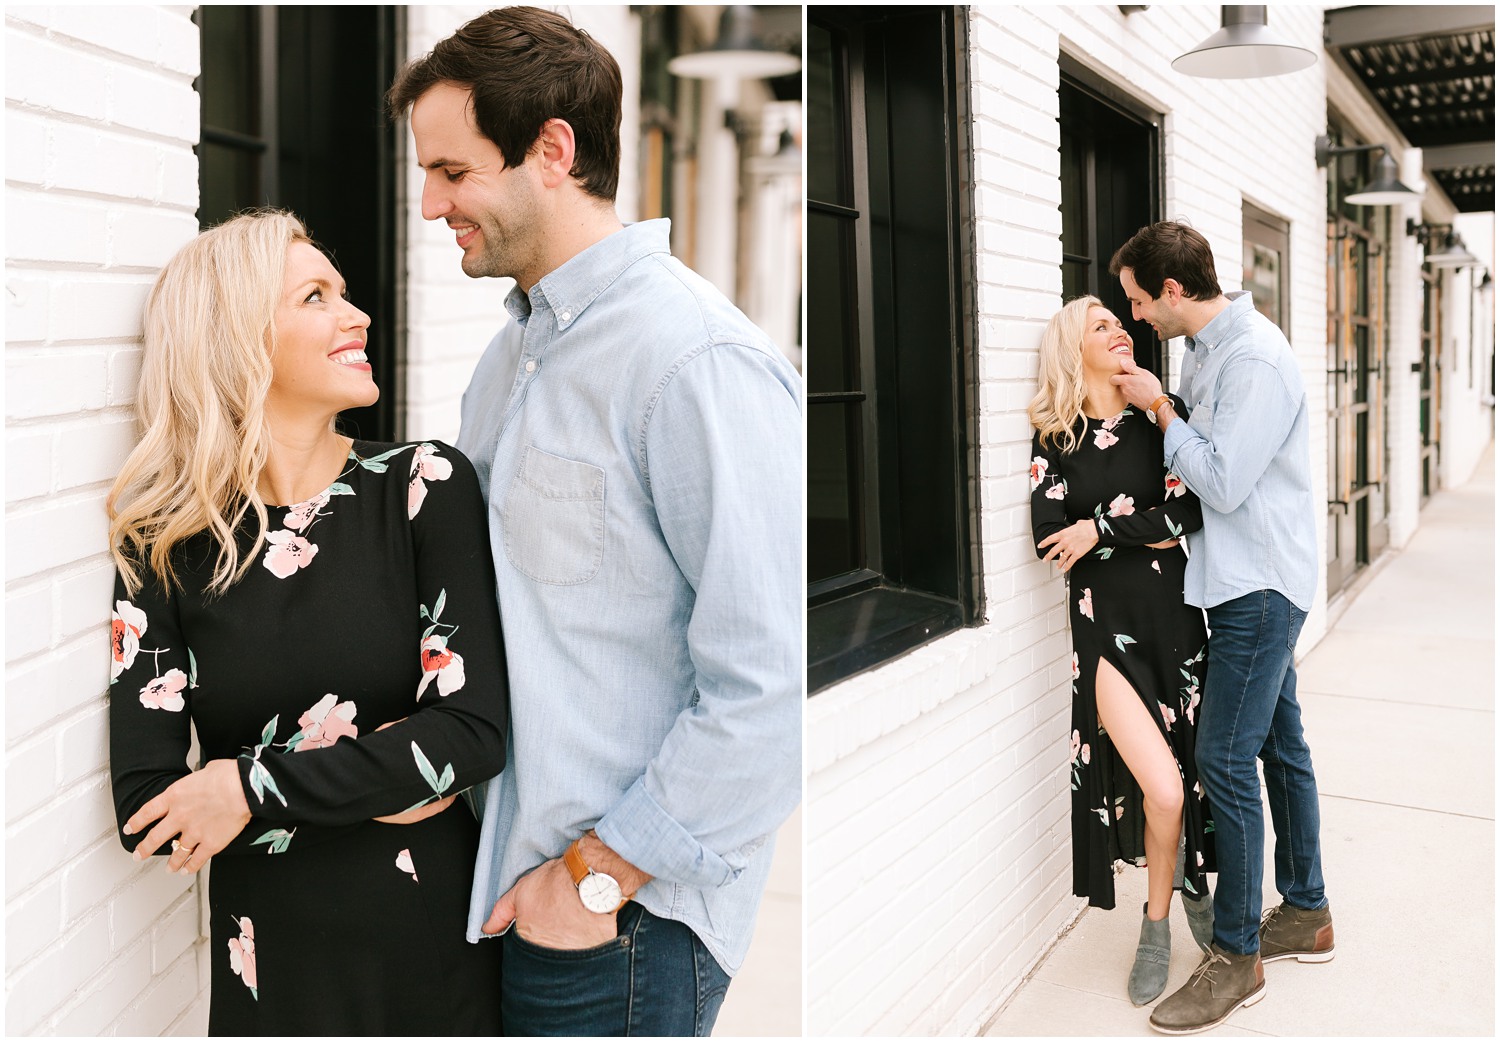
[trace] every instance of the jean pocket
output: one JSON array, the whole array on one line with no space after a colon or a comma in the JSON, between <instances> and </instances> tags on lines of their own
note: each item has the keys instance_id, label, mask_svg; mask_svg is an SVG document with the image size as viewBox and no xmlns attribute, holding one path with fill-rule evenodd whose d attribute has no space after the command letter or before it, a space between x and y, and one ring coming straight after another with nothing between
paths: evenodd
<instances>
[{"instance_id":1,"label":"jean pocket","mask_svg":"<svg viewBox=\"0 0 1500 1042\"><path fill-rule=\"evenodd\" d=\"M631 946L631 939L624 935L618 935L599 945L582 949L555 949L532 942L519 935L517 931L513 929L505 936L508 941L527 955L538 959L562 962L576 962L600 958L614 953L628 951Z\"/></svg>"},{"instance_id":2,"label":"jean pocket","mask_svg":"<svg viewBox=\"0 0 1500 1042\"><path fill-rule=\"evenodd\" d=\"M1294 652L1304 623L1308 613L1292 605L1289 612L1288 620L1287 649Z\"/></svg>"},{"instance_id":3,"label":"jean pocket","mask_svg":"<svg viewBox=\"0 0 1500 1042\"><path fill-rule=\"evenodd\" d=\"M596 575L601 565L604 546L605 475L601 467L557 456L530 445L523 450L518 470L507 494L501 518L506 557L514 567L533 580L554 585L573 585L587 582Z\"/></svg>"}]
</instances>

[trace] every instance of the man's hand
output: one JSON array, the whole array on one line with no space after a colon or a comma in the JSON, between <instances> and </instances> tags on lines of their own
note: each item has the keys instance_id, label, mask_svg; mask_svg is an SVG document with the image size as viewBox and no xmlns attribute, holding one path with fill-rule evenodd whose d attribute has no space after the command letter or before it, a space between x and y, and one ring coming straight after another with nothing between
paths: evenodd
<instances>
[{"instance_id":1,"label":"man's hand","mask_svg":"<svg viewBox=\"0 0 1500 1042\"><path fill-rule=\"evenodd\" d=\"M153 854L174 836L181 836L168 861L169 872L195 873L238 835L251 818L235 759L215 759L200 770L180 779L144 805L129 819L124 828L125 835L132 835L157 822L135 848L134 857L141 860Z\"/></svg>"},{"instance_id":2,"label":"man's hand","mask_svg":"<svg viewBox=\"0 0 1500 1042\"><path fill-rule=\"evenodd\" d=\"M1091 519L1083 519L1067 528L1048 536L1038 543L1038 548L1052 547L1041 559L1046 562L1056 559L1058 568L1064 572L1068 572L1076 561L1088 553L1098 543L1098 529Z\"/></svg>"},{"instance_id":3,"label":"man's hand","mask_svg":"<svg viewBox=\"0 0 1500 1042\"><path fill-rule=\"evenodd\" d=\"M617 935L616 917L613 913L597 914L589 911L583 906L572 878L560 857L546 862L520 880L496 902L491 915L480 929L487 934L500 934L514 924L518 936L542 947L565 950L580 950L602 945Z\"/></svg>"},{"instance_id":4,"label":"man's hand","mask_svg":"<svg viewBox=\"0 0 1500 1042\"><path fill-rule=\"evenodd\" d=\"M443 812L453 803L457 794L445 797L434 802L390 815L378 816L372 820L389 824L409 825L414 824ZM402 717L380 725L376 728L376 732L383 730L408 718Z\"/></svg>"},{"instance_id":5,"label":"man's hand","mask_svg":"<svg viewBox=\"0 0 1500 1042\"><path fill-rule=\"evenodd\" d=\"M589 912L583 905L572 877L560 856L545 863L519 881L497 901L490 917L480 929L487 934L501 934L513 924L522 939L545 947L576 950L601 945L617 934L616 921L613 913L599 914ZM584 861L593 871L613 876L627 899L652 878L619 856L590 830L580 840L580 852Z\"/></svg>"},{"instance_id":6,"label":"man's hand","mask_svg":"<svg viewBox=\"0 0 1500 1042\"><path fill-rule=\"evenodd\" d=\"M1155 375L1137 366L1132 358L1121 358L1120 362L1122 369L1122 373L1110 377L1111 383L1121 388L1130 404L1141 409L1148 409L1155 400L1163 393L1160 381Z\"/></svg>"}]
</instances>

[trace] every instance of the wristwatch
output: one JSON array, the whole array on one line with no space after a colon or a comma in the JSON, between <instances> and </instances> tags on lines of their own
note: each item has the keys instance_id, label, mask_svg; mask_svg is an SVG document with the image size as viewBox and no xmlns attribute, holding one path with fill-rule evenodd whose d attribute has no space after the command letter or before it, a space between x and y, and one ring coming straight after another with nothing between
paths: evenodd
<instances>
[{"instance_id":1,"label":"wristwatch","mask_svg":"<svg viewBox=\"0 0 1500 1042\"><path fill-rule=\"evenodd\" d=\"M581 838L571 844L564 853L563 860L578 890L580 899L587 910L597 914L608 914L616 911L627 901L619 884L611 875L593 871L582 858Z\"/></svg>"}]
</instances>

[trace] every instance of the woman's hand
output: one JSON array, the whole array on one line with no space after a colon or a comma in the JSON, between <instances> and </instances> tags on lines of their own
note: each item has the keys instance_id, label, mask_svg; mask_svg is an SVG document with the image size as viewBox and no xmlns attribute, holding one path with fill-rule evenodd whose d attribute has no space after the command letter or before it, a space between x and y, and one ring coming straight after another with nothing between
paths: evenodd
<instances>
[{"instance_id":1,"label":"woman's hand","mask_svg":"<svg viewBox=\"0 0 1500 1042\"><path fill-rule=\"evenodd\" d=\"M155 823L136 847L134 857L140 861L154 854L174 836L179 836L168 862L169 872L194 873L201 869L211 857L230 843L251 819L235 759L217 759L176 782L145 804L129 819L124 828L125 835L133 835Z\"/></svg>"},{"instance_id":2,"label":"woman's hand","mask_svg":"<svg viewBox=\"0 0 1500 1042\"><path fill-rule=\"evenodd\" d=\"M1047 537L1037 544L1039 548L1052 547L1042 558L1044 562L1056 560L1058 568L1063 572L1068 572L1076 561L1088 553L1098 542L1098 531L1092 519L1083 519L1069 527Z\"/></svg>"}]
</instances>

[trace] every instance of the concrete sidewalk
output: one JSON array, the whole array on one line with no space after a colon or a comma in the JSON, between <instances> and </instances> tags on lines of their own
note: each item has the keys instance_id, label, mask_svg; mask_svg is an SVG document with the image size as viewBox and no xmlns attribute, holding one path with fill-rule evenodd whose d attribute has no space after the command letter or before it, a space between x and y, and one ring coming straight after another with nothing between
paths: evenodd
<instances>
[{"instance_id":1,"label":"concrete sidewalk","mask_svg":"<svg viewBox=\"0 0 1500 1042\"><path fill-rule=\"evenodd\" d=\"M1280 961L1267 967L1265 998L1207 1034L1244 1036L1425 1035L1495 1035L1495 601L1494 446L1468 483L1431 499L1408 546L1383 561L1324 638L1298 665L1299 697L1319 783L1325 880L1336 929L1337 956L1326 965ZM1117 878L1118 900L1114 912L1086 911L988 1026L986 1035L1150 1035L1149 1007L1135 1008L1124 995L1145 897L1146 872L1130 869ZM1184 984L1199 960L1178 901L1172 911L1173 957L1166 995ZM1265 907L1279 902L1274 886L1268 813Z\"/></svg>"},{"instance_id":2,"label":"concrete sidewalk","mask_svg":"<svg viewBox=\"0 0 1500 1042\"><path fill-rule=\"evenodd\" d=\"M719 1037L801 1036L802 1028L802 812L800 806L778 832L776 849L750 948L743 966L731 983L712 1035Z\"/></svg>"}]
</instances>

